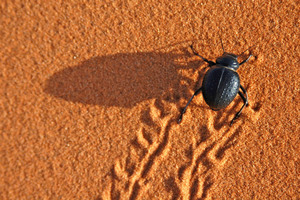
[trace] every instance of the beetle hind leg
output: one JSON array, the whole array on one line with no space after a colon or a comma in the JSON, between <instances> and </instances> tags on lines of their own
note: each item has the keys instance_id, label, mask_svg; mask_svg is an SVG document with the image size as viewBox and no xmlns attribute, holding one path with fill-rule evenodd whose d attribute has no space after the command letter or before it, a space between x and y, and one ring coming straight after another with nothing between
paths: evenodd
<instances>
[{"instance_id":1,"label":"beetle hind leg","mask_svg":"<svg viewBox=\"0 0 300 200\"><path fill-rule=\"evenodd\" d=\"M240 84L240 87L243 92L243 94L240 90L238 93L240 95L244 102L244 104L240 110L239 109L239 113L238 111L235 116L232 120L230 124L231 127L234 121L235 120L239 117L241 113L245 106L248 106L248 96L246 91ZM244 95L245 93L245 97Z\"/></svg>"}]
</instances>

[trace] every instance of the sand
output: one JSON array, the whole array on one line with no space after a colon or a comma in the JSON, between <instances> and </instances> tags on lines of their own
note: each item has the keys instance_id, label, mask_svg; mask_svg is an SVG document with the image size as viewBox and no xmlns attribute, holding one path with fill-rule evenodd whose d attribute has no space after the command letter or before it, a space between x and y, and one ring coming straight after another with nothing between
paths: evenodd
<instances>
[{"instance_id":1,"label":"sand","mask_svg":"<svg viewBox=\"0 0 300 200\"><path fill-rule=\"evenodd\" d=\"M0 199L177 199L299 199L299 2L295 1L144 1L118 1L101 2L77 1L72 2L54 1L45 2L1 1L0 32L0 110ZM195 90L199 88L208 66L188 49L191 42L201 55L213 61L223 53L220 38L223 42L225 51L238 54L249 48L238 60L245 59L251 52L254 56L238 69L242 85L247 89L250 105L244 109L239 119L230 127L229 122L244 103L238 96L225 110L211 111L200 94L194 99L184 116L181 125L177 124L179 114Z\"/></svg>"}]
</instances>

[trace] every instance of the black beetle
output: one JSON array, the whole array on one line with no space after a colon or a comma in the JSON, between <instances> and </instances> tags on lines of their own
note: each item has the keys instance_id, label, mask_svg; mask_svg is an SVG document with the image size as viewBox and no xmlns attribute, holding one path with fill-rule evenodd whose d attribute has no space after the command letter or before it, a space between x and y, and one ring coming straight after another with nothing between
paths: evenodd
<instances>
[{"instance_id":1,"label":"black beetle","mask_svg":"<svg viewBox=\"0 0 300 200\"><path fill-rule=\"evenodd\" d=\"M234 54L225 52L223 45L221 41L223 51L223 55L217 58L216 62L210 61L200 55L194 50L193 45L189 45L195 55L199 57L203 60L209 64L210 69L206 73L203 80L202 85L193 95L188 102L181 113L178 122L179 123L181 122L183 114L186 112L187 107L195 96L199 94L202 91L205 102L207 103L212 110L218 110L226 108L233 100L238 93L244 101L244 105L242 107L232 120L230 126L234 123L232 122L237 119L240 115L244 107L248 105L248 96L246 91L240 83L240 79L238 74L236 71L239 67L241 65L245 63L252 57L251 53L248 58L240 63L237 60L238 56ZM238 91L240 87L241 91Z\"/></svg>"}]
</instances>

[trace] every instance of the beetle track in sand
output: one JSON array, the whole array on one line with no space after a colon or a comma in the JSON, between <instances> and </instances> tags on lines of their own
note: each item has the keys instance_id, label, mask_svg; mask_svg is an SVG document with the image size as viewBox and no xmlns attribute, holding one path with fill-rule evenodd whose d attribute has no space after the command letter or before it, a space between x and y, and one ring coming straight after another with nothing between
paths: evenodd
<instances>
[{"instance_id":1,"label":"beetle track in sand","mask_svg":"<svg viewBox=\"0 0 300 200\"><path fill-rule=\"evenodd\" d=\"M112 169L112 183L110 186L110 191L102 194L106 194L102 197L105 199L129 199L131 200L136 199L140 196L141 190L139 189L143 188L143 192L147 191L147 178L150 171L156 168L159 164L156 158L160 156L165 157L168 151L169 137L169 132L172 124L177 124L172 122L170 115L165 116L161 119L162 110L161 110L155 105L141 115L150 115L152 121L144 126L140 128L136 137L132 142L130 151L132 155L129 155L124 161L118 160L115 165ZM154 126L158 133L156 134L149 134L148 129L149 129L148 125ZM136 157L135 155L138 151L142 151L141 156L138 156L138 160L130 157ZM131 163L131 160L137 160L136 163Z\"/></svg>"},{"instance_id":2,"label":"beetle track in sand","mask_svg":"<svg viewBox=\"0 0 300 200\"><path fill-rule=\"evenodd\" d=\"M214 111L208 111L208 122L201 134L201 139L198 141L194 138L193 142L187 150L191 156L188 162L180 167L176 177L172 179L177 188L173 192L173 199L178 199L179 197L184 200L201 199L205 199L210 196L208 190L212 187L214 182L213 175L213 171L220 171L226 163L227 159L225 152L234 146L238 143L238 138L242 130L242 125L244 120L237 121L232 127L224 126L224 123L227 123L231 115L220 115L220 111L214 118ZM251 114L251 122L254 123L259 119L259 110L249 106L248 110ZM230 106L230 109L234 110L239 105L239 101L235 101L234 105ZM217 134L214 140L209 137L213 134ZM242 115L245 116L246 112Z\"/></svg>"}]
</instances>

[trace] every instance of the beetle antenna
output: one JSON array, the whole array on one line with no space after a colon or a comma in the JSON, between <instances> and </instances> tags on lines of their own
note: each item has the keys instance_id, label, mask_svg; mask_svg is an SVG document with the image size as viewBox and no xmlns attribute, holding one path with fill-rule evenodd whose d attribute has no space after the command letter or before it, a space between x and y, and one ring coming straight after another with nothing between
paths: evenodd
<instances>
[{"instance_id":1,"label":"beetle antenna","mask_svg":"<svg viewBox=\"0 0 300 200\"><path fill-rule=\"evenodd\" d=\"M221 36L220 38L221 44L223 52L224 54L225 52L223 44Z\"/></svg>"},{"instance_id":2,"label":"beetle antenna","mask_svg":"<svg viewBox=\"0 0 300 200\"><path fill-rule=\"evenodd\" d=\"M223 45L222 38L219 32L218 34L220 39L223 52L223 55L225 53L224 46Z\"/></svg>"}]
</instances>

